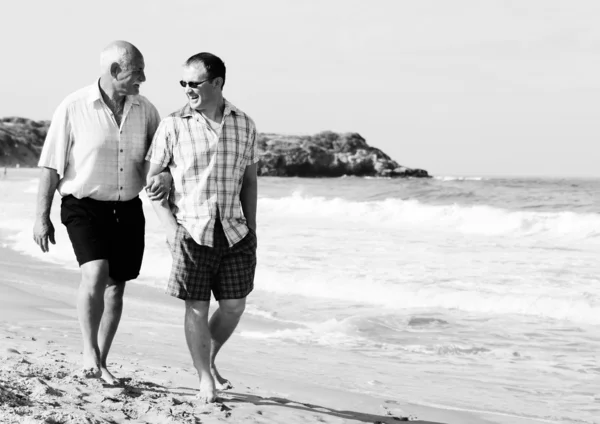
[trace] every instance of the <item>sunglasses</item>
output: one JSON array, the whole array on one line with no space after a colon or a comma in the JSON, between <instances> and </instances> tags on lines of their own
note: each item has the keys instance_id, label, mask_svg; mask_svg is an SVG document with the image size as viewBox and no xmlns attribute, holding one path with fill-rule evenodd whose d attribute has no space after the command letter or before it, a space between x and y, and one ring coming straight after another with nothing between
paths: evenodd
<instances>
[{"instance_id":1,"label":"sunglasses","mask_svg":"<svg viewBox=\"0 0 600 424\"><path fill-rule=\"evenodd\" d=\"M207 81L214 79L215 78L208 78L204 80L199 82L189 81L182 81L184 80L179 81L180 85L185 88L187 86L188 86L193 89L197 88L202 84Z\"/></svg>"}]
</instances>

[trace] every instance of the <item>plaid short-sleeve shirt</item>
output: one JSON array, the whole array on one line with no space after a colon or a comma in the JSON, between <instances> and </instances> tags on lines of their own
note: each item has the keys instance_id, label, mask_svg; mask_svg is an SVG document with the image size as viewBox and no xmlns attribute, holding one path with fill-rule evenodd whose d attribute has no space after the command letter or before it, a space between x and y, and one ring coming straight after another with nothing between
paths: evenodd
<instances>
[{"instance_id":1,"label":"plaid short-sleeve shirt","mask_svg":"<svg viewBox=\"0 0 600 424\"><path fill-rule=\"evenodd\" d=\"M258 162L255 124L249 116L225 100L225 109L220 127L216 129L212 128L203 116L188 105L163 119L157 130L146 158L151 163L169 168L173 178L173 185L169 199L171 209L177 220L199 245L214 246L213 236L216 217L220 218L227 241L231 247L244 238L249 231L241 207L240 194L245 170L247 166Z\"/></svg>"}]
</instances>

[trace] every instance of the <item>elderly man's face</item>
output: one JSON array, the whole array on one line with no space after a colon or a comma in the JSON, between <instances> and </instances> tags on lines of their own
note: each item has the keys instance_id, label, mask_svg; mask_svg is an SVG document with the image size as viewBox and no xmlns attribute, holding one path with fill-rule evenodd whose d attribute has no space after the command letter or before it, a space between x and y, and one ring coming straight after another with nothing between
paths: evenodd
<instances>
[{"instance_id":1,"label":"elderly man's face","mask_svg":"<svg viewBox=\"0 0 600 424\"><path fill-rule=\"evenodd\" d=\"M205 109L217 99L216 87L214 87L212 83L213 79L211 79L203 65L198 66L184 66L182 83L186 83L184 90L191 108L200 111ZM193 87L188 83L192 83Z\"/></svg>"},{"instance_id":2,"label":"elderly man's face","mask_svg":"<svg viewBox=\"0 0 600 424\"><path fill-rule=\"evenodd\" d=\"M122 94L133 95L139 94L140 84L147 80L146 79L144 71L145 65L143 57L140 55L136 55L124 64L124 68L117 75L117 83L119 90Z\"/></svg>"}]
</instances>

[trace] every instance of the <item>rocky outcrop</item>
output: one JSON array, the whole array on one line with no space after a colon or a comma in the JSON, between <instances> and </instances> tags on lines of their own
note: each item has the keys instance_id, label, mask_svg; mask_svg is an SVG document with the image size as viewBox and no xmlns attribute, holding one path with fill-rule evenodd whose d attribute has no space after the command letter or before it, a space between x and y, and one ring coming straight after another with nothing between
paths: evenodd
<instances>
[{"instance_id":1,"label":"rocky outcrop","mask_svg":"<svg viewBox=\"0 0 600 424\"><path fill-rule=\"evenodd\" d=\"M408 168L400 165L379 149L369 146L358 133L338 133L327 131L310 136L296 136L262 133L258 136L259 157L258 174L264 176L331 177L337 177L345 175L391 177L429 177L427 170ZM0 166L36 166L49 125L49 121L37 121L18 117L0 118Z\"/></svg>"},{"instance_id":2,"label":"rocky outcrop","mask_svg":"<svg viewBox=\"0 0 600 424\"><path fill-rule=\"evenodd\" d=\"M259 175L270 176L327 177L337 177L345 175L362 176L397 177L429 177L427 170L408 168L400 165L379 149L369 146L364 139L358 133L337 133L329 131L325 131L312 136L294 136L263 133L259 135Z\"/></svg>"},{"instance_id":3,"label":"rocky outcrop","mask_svg":"<svg viewBox=\"0 0 600 424\"><path fill-rule=\"evenodd\" d=\"M33 167L37 165L38 160L49 125L50 121L36 121L25 118L17 117L9 117L5 118L0 118L0 166L18 166Z\"/></svg>"}]
</instances>

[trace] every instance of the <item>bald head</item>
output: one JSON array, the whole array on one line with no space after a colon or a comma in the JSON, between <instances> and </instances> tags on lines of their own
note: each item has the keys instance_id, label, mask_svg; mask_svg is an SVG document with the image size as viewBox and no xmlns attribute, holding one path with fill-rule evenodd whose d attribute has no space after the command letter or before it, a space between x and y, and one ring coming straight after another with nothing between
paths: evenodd
<instances>
[{"instance_id":1,"label":"bald head","mask_svg":"<svg viewBox=\"0 0 600 424\"><path fill-rule=\"evenodd\" d=\"M128 42L127 41L114 41L104 48L101 54L101 65L100 88L110 97L119 99L127 95L138 95L140 86L146 79L144 71L145 67L144 59L141 53L135 46Z\"/></svg>"},{"instance_id":2,"label":"bald head","mask_svg":"<svg viewBox=\"0 0 600 424\"><path fill-rule=\"evenodd\" d=\"M101 53L101 69L102 73L110 72L112 64L116 63L123 69L129 69L131 63L137 59L143 59L141 52L132 44L128 42L120 40L111 42L108 46L106 46Z\"/></svg>"}]
</instances>

